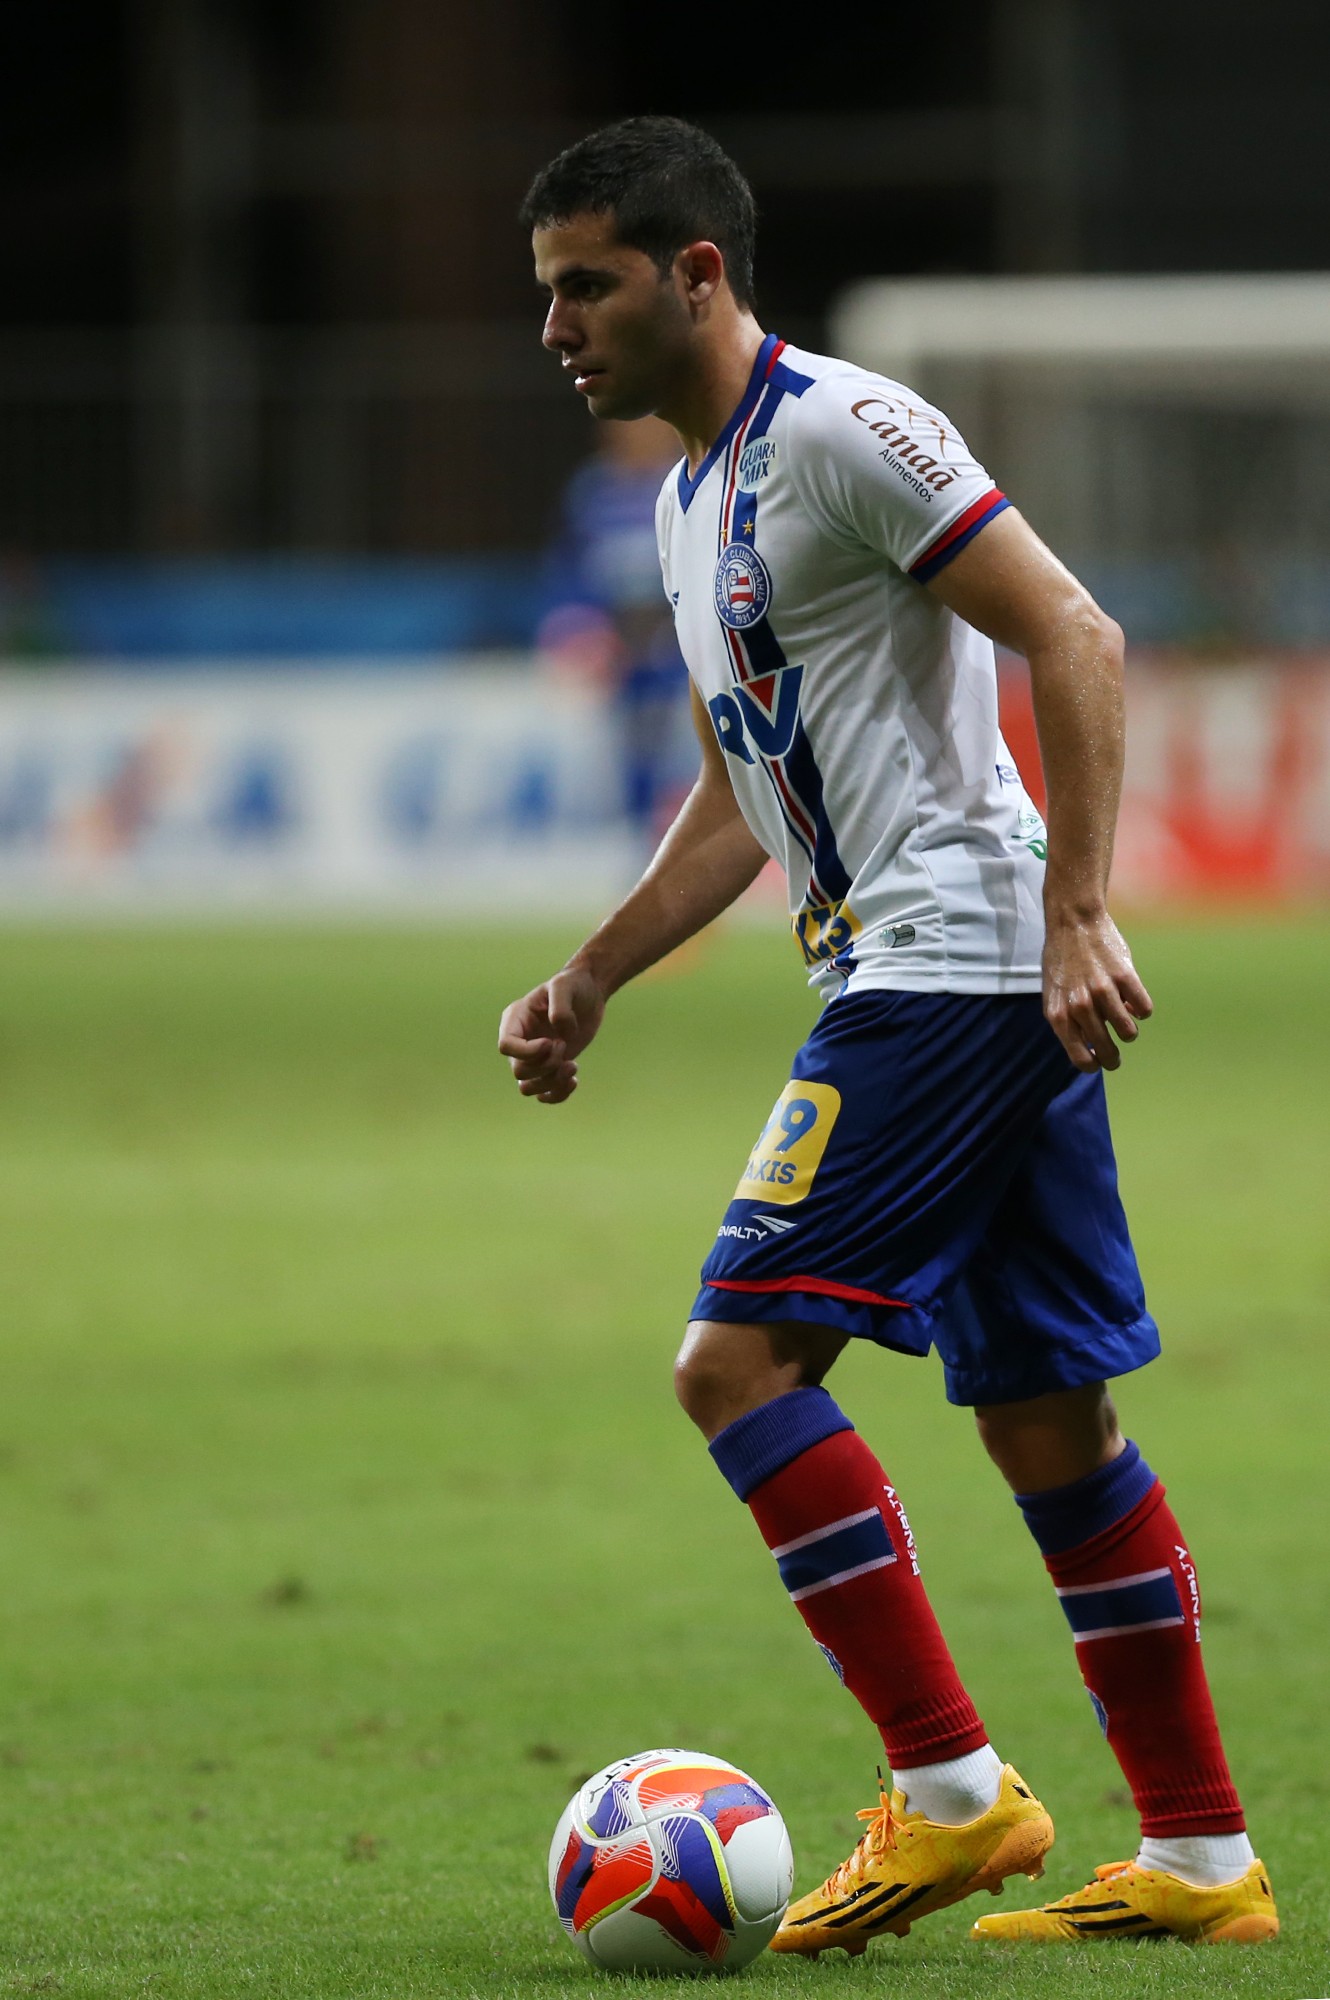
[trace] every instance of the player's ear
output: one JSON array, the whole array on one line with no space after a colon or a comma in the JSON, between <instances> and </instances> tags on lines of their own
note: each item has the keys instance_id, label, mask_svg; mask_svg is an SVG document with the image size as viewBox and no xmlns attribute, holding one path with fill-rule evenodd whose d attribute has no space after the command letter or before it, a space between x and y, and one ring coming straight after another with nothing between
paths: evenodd
<instances>
[{"instance_id":1,"label":"player's ear","mask_svg":"<svg viewBox=\"0 0 1330 2000\"><path fill-rule=\"evenodd\" d=\"M685 247L675 258L675 270L688 303L694 306L704 305L713 298L725 279L724 257L718 247L710 241L702 240Z\"/></svg>"}]
</instances>

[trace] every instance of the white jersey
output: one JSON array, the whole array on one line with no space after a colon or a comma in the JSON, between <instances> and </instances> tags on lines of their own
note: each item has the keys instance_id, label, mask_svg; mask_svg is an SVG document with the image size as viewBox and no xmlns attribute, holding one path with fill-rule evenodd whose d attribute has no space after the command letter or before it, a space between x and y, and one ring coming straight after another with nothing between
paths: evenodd
<instances>
[{"instance_id":1,"label":"white jersey","mask_svg":"<svg viewBox=\"0 0 1330 2000\"><path fill-rule=\"evenodd\" d=\"M787 874L793 927L816 986L982 994L1040 988L1044 830L999 732L994 646L923 587L1007 503L945 417L900 385L836 360L795 350L771 336L764 341L742 401L694 478L683 463L667 479L656 508L660 560L683 654L710 713L744 819Z\"/></svg>"}]
</instances>

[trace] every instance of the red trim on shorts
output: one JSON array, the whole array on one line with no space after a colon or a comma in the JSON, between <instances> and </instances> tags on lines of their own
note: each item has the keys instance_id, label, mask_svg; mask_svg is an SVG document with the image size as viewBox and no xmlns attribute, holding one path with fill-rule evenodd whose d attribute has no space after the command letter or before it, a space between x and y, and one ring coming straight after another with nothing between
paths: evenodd
<instances>
[{"instance_id":1,"label":"red trim on shorts","mask_svg":"<svg viewBox=\"0 0 1330 2000\"><path fill-rule=\"evenodd\" d=\"M883 1296L871 1291L820 1278L807 1276L795 1276L759 1281L728 1280L717 1278L703 1278L703 1286L749 1293L798 1292L828 1296L849 1302L906 1309L911 1309L909 1302Z\"/></svg>"}]
</instances>

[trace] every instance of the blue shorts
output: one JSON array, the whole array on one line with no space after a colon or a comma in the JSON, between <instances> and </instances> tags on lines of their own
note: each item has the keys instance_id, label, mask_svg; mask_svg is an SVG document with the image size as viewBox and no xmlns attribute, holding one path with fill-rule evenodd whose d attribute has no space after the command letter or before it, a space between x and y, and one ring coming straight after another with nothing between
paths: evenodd
<instances>
[{"instance_id":1,"label":"blue shorts","mask_svg":"<svg viewBox=\"0 0 1330 2000\"><path fill-rule=\"evenodd\" d=\"M705 1266L692 1319L736 1322L813 1321L912 1355L939 1348L950 1401L968 1405L1016 1401L1101 1380L1142 1366L1160 1351L1118 1193L1102 1076L1077 1072L1044 1019L1039 995L979 996L870 991L833 997L794 1062L791 1080L756 1143Z\"/></svg>"}]
</instances>

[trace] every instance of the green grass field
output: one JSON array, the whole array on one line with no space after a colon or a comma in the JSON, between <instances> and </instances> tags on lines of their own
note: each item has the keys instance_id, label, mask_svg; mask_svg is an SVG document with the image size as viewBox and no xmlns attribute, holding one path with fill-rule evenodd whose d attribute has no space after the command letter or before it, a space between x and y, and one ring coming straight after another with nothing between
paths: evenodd
<instances>
[{"instance_id":1,"label":"green grass field","mask_svg":"<svg viewBox=\"0 0 1330 2000\"><path fill-rule=\"evenodd\" d=\"M379 931L6 934L0 988L0 1166L4 1220L0 1490L4 1502L2 1992L105 1996L507 1996L551 2000L598 1985L552 1920L543 1880L548 1834L576 1779L616 1755L664 1741L721 1751L756 1771L787 1813L802 1888L848 1851L874 1790L875 1738L807 1641L754 1534L670 1398L669 1364L702 1253L812 1010L777 926L719 938L689 975L659 977L622 996L568 1108L520 1102L492 1048L499 1006L551 968L572 937ZM1095 1951L983 1952L966 1943L967 1904L850 1964L762 1962L745 1976L755 1995L1018 1996L1329 1995L1326 1514L1330 922L1139 926L1136 951L1160 1011L1111 1089L1125 1188L1167 1357L1120 1392L1126 1426L1164 1473L1202 1572L1210 1667L1255 1835L1279 1893L1285 1935L1265 1952L1120 1945ZM995 1740L1045 1796L1059 1824L1053 1893L1133 1849L1135 1824L1077 1678L1064 1625L1018 1516L929 1364L867 1350L845 1357L836 1391L881 1451L908 1503L934 1597Z\"/></svg>"}]
</instances>

